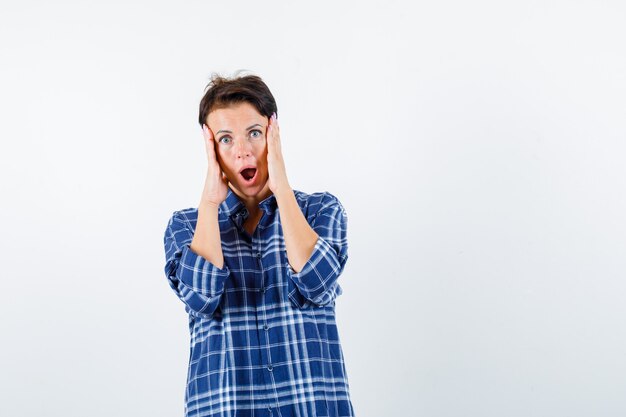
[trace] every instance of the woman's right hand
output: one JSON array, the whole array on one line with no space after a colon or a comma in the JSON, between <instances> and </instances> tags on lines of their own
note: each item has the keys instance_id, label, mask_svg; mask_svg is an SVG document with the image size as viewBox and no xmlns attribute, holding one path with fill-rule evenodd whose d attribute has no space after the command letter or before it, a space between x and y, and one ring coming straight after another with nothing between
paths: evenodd
<instances>
[{"instance_id":1,"label":"woman's right hand","mask_svg":"<svg viewBox=\"0 0 626 417\"><path fill-rule=\"evenodd\" d=\"M213 134L206 124L203 124L203 133L206 149L208 161L207 173L204 188L202 195L202 203L218 206L226 199L228 188L228 181L226 176L223 172L217 160L215 148L215 144Z\"/></svg>"}]
</instances>

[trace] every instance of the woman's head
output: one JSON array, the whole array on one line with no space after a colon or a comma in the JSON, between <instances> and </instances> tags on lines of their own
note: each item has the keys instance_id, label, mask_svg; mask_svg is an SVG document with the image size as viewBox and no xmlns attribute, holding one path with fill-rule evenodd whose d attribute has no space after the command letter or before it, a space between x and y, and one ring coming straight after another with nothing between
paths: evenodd
<instances>
[{"instance_id":1,"label":"woman's head","mask_svg":"<svg viewBox=\"0 0 626 417\"><path fill-rule=\"evenodd\" d=\"M244 198L263 198L270 192L267 183L269 176L267 160L267 146L266 135L270 115L277 110L275 101L267 86L259 77L250 75L230 79L214 75L200 104L199 123L207 125L213 135L217 160L222 170L226 175L234 192Z\"/></svg>"}]
</instances>

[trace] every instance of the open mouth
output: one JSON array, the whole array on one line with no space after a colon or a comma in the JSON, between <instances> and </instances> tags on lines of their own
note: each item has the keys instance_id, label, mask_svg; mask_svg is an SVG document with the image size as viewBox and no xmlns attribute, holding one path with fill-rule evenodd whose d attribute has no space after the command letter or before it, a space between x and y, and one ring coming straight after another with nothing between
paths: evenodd
<instances>
[{"instance_id":1,"label":"open mouth","mask_svg":"<svg viewBox=\"0 0 626 417\"><path fill-rule=\"evenodd\" d=\"M240 174L244 179L247 183L252 183L256 177L257 169L252 167L248 168L246 168L241 171Z\"/></svg>"}]
</instances>

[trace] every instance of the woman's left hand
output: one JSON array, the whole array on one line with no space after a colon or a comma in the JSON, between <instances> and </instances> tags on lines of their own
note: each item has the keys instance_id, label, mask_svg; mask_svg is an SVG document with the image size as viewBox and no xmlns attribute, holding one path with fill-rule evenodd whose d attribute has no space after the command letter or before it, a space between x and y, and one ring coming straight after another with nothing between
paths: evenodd
<instances>
[{"instance_id":1,"label":"woman's left hand","mask_svg":"<svg viewBox=\"0 0 626 417\"><path fill-rule=\"evenodd\" d=\"M279 128L275 112L269 120L266 137L267 137L268 154L267 155L269 176L268 185L271 191L275 194L291 189L287 179L286 171L281 149L280 134Z\"/></svg>"}]
</instances>

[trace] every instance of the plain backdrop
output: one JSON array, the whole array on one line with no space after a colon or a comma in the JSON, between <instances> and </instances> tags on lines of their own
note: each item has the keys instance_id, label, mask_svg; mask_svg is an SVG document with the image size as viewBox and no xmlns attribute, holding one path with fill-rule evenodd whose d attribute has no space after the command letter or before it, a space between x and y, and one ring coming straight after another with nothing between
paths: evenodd
<instances>
[{"instance_id":1,"label":"plain backdrop","mask_svg":"<svg viewBox=\"0 0 626 417\"><path fill-rule=\"evenodd\" d=\"M187 315L165 280L163 236L172 211L197 205L204 183L206 157L197 115L199 101L212 72L230 75L242 69L263 77L277 99L284 158L291 187L306 192L329 191L338 197L348 211L349 260L340 279L344 292L335 306L353 402L358 417L415 416L441 417L618 416L626 415L626 218L626 7L622 1L383 1L258 1L116 1L2 2L0 17L0 171L1 177L0 416L182 416L189 350Z\"/></svg>"}]
</instances>

